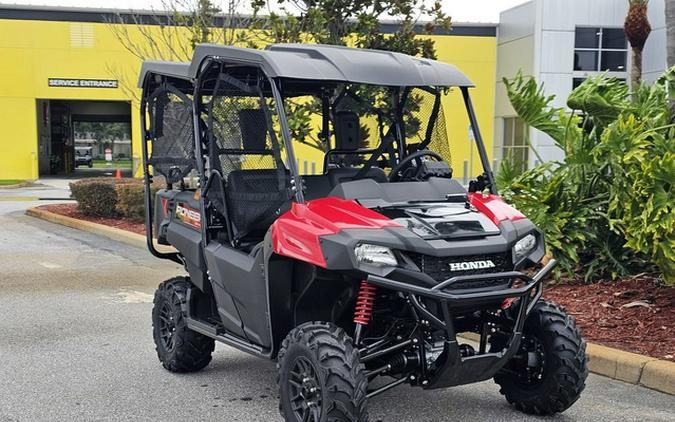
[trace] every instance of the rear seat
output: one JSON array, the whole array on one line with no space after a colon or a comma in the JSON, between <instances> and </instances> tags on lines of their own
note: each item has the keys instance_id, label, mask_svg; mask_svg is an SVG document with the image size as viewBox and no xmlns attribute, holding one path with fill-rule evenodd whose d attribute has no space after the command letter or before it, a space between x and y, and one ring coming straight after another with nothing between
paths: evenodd
<instances>
[{"instance_id":1,"label":"rear seat","mask_svg":"<svg viewBox=\"0 0 675 422\"><path fill-rule=\"evenodd\" d=\"M279 214L285 212L290 206L290 176L287 170L279 171L275 169L263 169L259 170L236 170L229 173L225 187L228 209L235 231L235 238L240 239L245 237L262 238L269 227Z\"/></svg>"}]
</instances>

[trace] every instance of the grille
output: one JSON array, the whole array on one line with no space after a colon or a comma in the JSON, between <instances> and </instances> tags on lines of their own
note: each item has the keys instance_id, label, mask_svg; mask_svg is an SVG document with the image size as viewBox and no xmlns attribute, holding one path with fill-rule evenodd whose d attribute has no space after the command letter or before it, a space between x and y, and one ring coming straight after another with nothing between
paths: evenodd
<instances>
[{"instance_id":1,"label":"grille","mask_svg":"<svg viewBox=\"0 0 675 422\"><path fill-rule=\"evenodd\" d=\"M489 254L465 256L453 257L437 257L415 253L408 253L408 255L421 271L428 275L435 280L441 282L450 278L457 276L480 274L508 271L512 270L513 266L510 258L510 254L506 253L502 254ZM501 285L508 283L509 279L498 279L494 280L457 282L448 288L455 289L469 289L491 287ZM488 260L493 262L495 267L465 270L451 270L451 264L456 263L462 263Z\"/></svg>"}]
</instances>

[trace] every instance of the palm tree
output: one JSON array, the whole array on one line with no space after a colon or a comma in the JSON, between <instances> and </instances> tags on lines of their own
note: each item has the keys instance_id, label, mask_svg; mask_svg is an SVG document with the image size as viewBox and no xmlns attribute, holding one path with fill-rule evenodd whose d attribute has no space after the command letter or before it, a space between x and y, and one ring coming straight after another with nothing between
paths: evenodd
<instances>
[{"instance_id":1,"label":"palm tree","mask_svg":"<svg viewBox=\"0 0 675 422\"><path fill-rule=\"evenodd\" d=\"M647 15L647 8L648 0L629 0L629 9L624 24L624 30L632 49L631 86L634 92L640 83L642 71L642 52L647 39L651 31L651 27Z\"/></svg>"}]
</instances>

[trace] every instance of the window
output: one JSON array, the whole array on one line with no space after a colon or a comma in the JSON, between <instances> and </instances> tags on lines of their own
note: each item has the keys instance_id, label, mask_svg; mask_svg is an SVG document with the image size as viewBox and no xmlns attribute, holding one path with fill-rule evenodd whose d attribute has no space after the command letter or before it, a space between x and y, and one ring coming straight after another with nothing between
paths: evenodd
<instances>
[{"instance_id":1,"label":"window","mask_svg":"<svg viewBox=\"0 0 675 422\"><path fill-rule=\"evenodd\" d=\"M627 42L623 29L619 28L598 28L578 27L575 32L574 71L598 72L602 71L619 72L626 72L627 48Z\"/></svg>"},{"instance_id":2,"label":"window","mask_svg":"<svg viewBox=\"0 0 675 422\"><path fill-rule=\"evenodd\" d=\"M524 172L528 168L529 144L527 140L528 136L528 128L520 118L516 117L503 118L503 136L501 150L502 148L502 159L512 161L517 168Z\"/></svg>"}]
</instances>

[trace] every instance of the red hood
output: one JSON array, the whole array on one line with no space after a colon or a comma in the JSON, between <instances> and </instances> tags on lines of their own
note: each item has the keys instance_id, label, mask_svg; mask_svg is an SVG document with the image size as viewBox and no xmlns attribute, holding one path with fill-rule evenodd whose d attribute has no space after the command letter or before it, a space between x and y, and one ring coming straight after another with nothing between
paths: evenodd
<instances>
[{"instance_id":1,"label":"red hood","mask_svg":"<svg viewBox=\"0 0 675 422\"><path fill-rule=\"evenodd\" d=\"M353 200L347 200L334 197L329 197L309 201L303 204L293 203L291 209L279 217L271 226L272 244L274 252L279 255L296 259L326 268L326 262L319 239L323 236L334 235L345 229L381 229L387 227L403 227L399 223L379 213L364 207ZM522 214L507 204L498 195L484 195L480 193L468 193L468 200L478 211L488 217L497 226L504 220L514 221L527 218Z\"/></svg>"},{"instance_id":2,"label":"red hood","mask_svg":"<svg viewBox=\"0 0 675 422\"><path fill-rule=\"evenodd\" d=\"M321 236L333 235L345 229L380 229L386 227L400 227L400 224L376 212L362 206L353 200L346 200L334 197L329 197L309 201L305 204L293 203L291 209L278 218L272 225L272 244L275 253L315 264L322 267L327 265L321 249L319 240Z\"/></svg>"}]
</instances>

